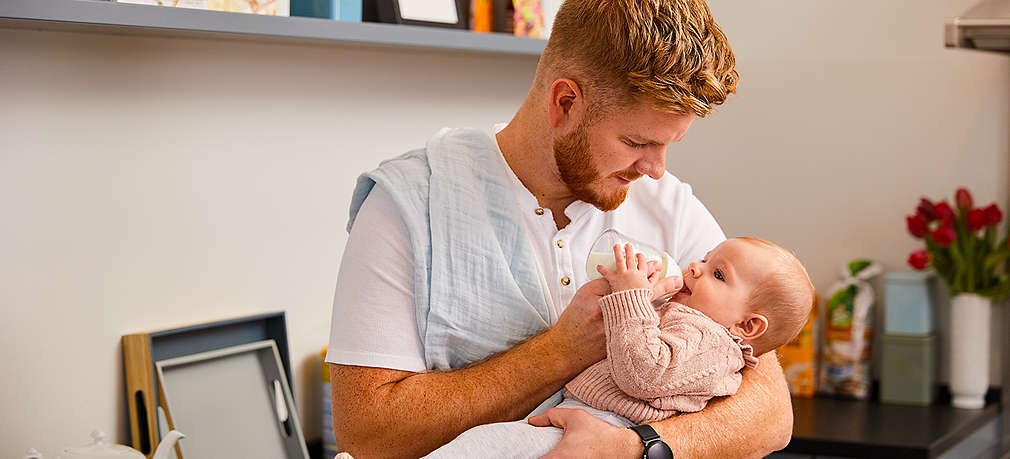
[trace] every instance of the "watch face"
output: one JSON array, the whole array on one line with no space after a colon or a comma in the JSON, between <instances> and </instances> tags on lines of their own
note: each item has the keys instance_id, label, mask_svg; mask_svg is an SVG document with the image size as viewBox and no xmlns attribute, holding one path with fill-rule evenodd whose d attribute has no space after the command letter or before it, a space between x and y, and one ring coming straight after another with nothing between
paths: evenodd
<instances>
[{"instance_id":1,"label":"watch face","mask_svg":"<svg viewBox=\"0 0 1010 459\"><path fill-rule=\"evenodd\" d=\"M672 451L666 443L661 440L653 441L646 447L645 456L648 459L673 459Z\"/></svg>"}]
</instances>

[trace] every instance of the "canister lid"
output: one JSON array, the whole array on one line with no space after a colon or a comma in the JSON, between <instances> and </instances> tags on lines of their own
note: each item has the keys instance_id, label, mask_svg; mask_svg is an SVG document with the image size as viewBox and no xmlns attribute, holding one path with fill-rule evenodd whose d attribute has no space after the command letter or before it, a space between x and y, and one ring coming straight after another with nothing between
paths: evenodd
<instances>
[{"instance_id":1,"label":"canister lid","mask_svg":"<svg viewBox=\"0 0 1010 459\"><path fill-rule=\"evenodd\" d=\"M891 272L885 273L885 282L920 283L924 281L927 281L935 277L935 273L932 271L925 271L921 272Z\"/></svg>"}]
</instances>

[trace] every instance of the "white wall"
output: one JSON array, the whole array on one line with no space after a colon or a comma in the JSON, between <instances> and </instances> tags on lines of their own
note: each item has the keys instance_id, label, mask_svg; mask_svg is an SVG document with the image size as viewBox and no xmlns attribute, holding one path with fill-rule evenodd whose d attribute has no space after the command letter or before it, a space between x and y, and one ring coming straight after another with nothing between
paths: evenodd
<instances>
[{"instance_id":1,"label":"white wall","mask_svg":"<svg viewBox=\"0 0 1010 459\"><path fill-rule=\"evenodd\" d=\"M753 234L775 240L794 250L806 265L823 300L849 260L865 256L881 261L887 270L908 271L907 254L922 246L906 232L904 216L913 212L920 196L951 199L957 186L969 186L980 204L996 201L1006 211L1010 188L1010 62L1006 55L943 48L943 19L964 12L975 0L859 2L769 0L758 2L712 1L711 7L735 49L742 78L738 94L708 121L697 123L681 145L672 147L667 167L693 184L696 191L730 235ZM993 347L998 348L1003 333L1000 308L996 310L992 324ZM999 383L1000 352L991 355L992 382ZM938 323L941 340L946 339L948 316L941 312ZM942 346L941 381L947 378L947 347ZM883 294L883 284L877 281L877 296Z\"/></svg>"},{"instance_id":2,"label":"white wall","mask_svg":"<svg viewBox=\"0 0 1010 459\"><path fill-rule=\"evenodd\" d=\"M86 443L91 429L100 428L127 442L119 337L124 334L275 310L286 310L297 400L307 437L319 439L319 351L327 343L334 282L345 238L347 208L356 175L386 158L419 146L441 126L482 126L509 119L527 91L537 58L141 37L0 29L0 216L0 274L4 318L0 323L0 353L5 369L0 392L0 457L18 457L31 445L54 457L60 446Z\"/></svg>"},{"instance_id":3,"label":"white wall","mask_svg":"<svg viewBox=\"0 0 1010 459\"><path fill-rule=\"evenodd\" d=\"M300 415L308 438L319 438L319 349L326 344L335 276L346 235L343 228L354 177L383 159L418 146L440 126L484 126L509 118L524 96L535 67L535 58L461 53L0 29L0 292L0 358L5 368L0 395L0 457L17 457L32 446L53 457L63 445L86 443L89 430L100 427L127 442L119 337L123 334L275 310L286 310ZM736 2L718 0L711 5L737 51L743 80L739 93L711 119L697 122L684 142L670 149L669 170L692 183L729 234L754 234L772 238L799 252L823 294L845 260L871 255L897 271L916 244L905 232L903 218L921 194L942 197L961 184L972 186L978 200L1007 204L1010 155L1010 66L1006 57L941 49L941 20L964 9L971 1L790 1Z\"/></svg>"}]
</instances>

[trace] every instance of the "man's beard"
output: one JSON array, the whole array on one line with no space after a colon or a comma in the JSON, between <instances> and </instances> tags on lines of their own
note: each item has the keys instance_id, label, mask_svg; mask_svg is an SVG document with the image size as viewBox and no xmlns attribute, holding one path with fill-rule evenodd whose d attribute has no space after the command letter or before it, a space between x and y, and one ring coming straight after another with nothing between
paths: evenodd
<instances>
[{"instance_id":1,"label":"man's beard","mask_svg":"<svg viewBox=\"0 0 1010 459\"><path fill-rule=\"evenodd\" d=\"M610 211L615 209L625 200L628 188L623 186L613 193L607 195L593 188L593 184L602 181L601 173L592 164L587 135L588 127L584 122L571 133L555 140L554 145L554 156L562 180L576 198L592 205L603 211ZM643 175L632 170L626 170L613 174L609 177L619 177L633 181Z\"/></svg>"}]
</instances>

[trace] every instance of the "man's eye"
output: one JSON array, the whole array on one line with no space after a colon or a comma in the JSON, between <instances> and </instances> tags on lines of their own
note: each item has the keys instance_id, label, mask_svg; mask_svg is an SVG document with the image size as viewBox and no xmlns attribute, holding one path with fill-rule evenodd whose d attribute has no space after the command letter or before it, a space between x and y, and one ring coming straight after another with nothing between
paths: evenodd
<instances>
[{"instance_id":1,"label":"man's eye","mask_svg":"<svg viewBox=\"0 0 1010 459\"><path fill-rule=\"evenodd\" d=\"M642 144L634 142L630 140L627 140L626 143L630 146L634 148L642 148L646 146L646 144Z\"/></svg>"},{"instance_id":2,"label":"man's eye","mask_svg":"<svg viewBox=\"0 0 1010 459\"><path fill-rule=\"evenodd\" d=\"M721 271L722 270L715 270L714 275L718 280L725 281L724 277Z\"/></svg>"}]
</instances>

